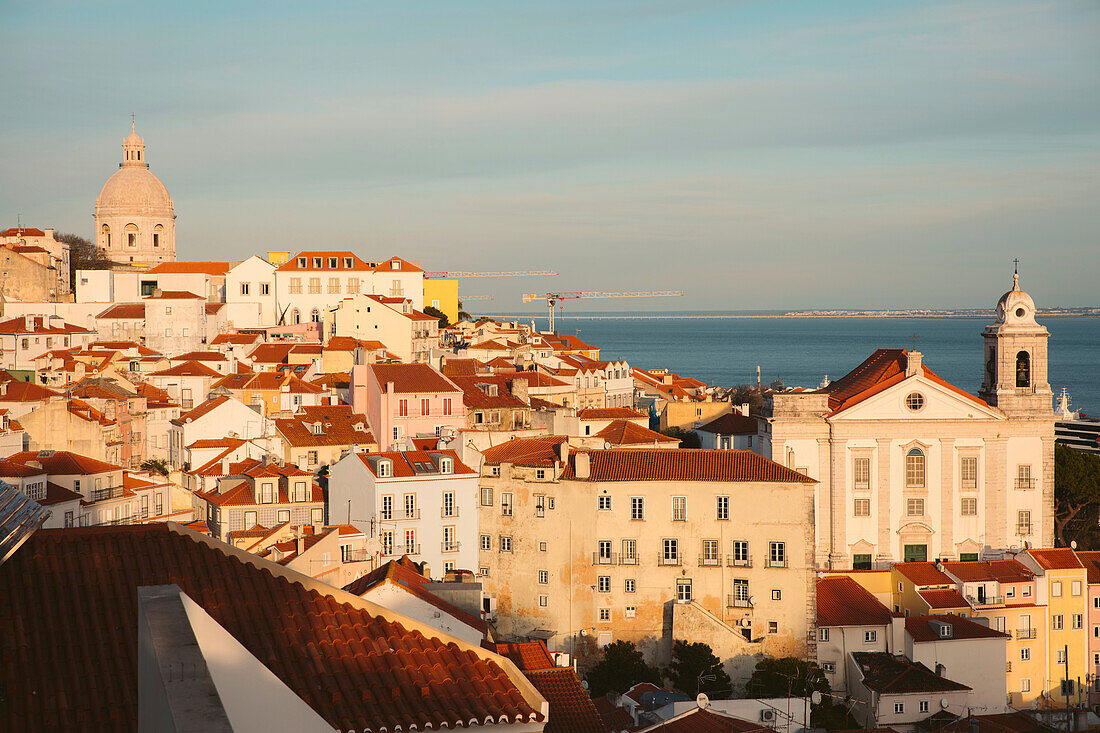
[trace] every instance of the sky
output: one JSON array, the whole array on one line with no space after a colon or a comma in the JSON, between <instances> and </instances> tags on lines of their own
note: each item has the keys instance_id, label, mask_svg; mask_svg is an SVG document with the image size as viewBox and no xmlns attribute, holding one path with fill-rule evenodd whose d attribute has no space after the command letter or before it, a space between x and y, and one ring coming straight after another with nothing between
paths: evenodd
<instances>
[{"instance_id":1,"label":"sky","mask_svg":"<svg viewBox=\"0 0 1100 733\"><path fill-rule=\"evenodd\" d=\"M1022 282L1041 306L1100 306L1100 4L1092 0L921 2L715 2L704 0L504 2L59 2L0 2L0 226L39 226L91 236L95 196L117 166L133 112L153 171L167 186L177 210L177 255L182 259L241 259L267 250L350 249L369 260L398 255L434 271L554 270L557 277L462 280L461 293L496 297L480 311L541 310L519 303L522 292L684 290L683 298L576 301L574 310L990 307L1011 283L1012 259L1019 257Z\"/></svg>"}]
</instances>

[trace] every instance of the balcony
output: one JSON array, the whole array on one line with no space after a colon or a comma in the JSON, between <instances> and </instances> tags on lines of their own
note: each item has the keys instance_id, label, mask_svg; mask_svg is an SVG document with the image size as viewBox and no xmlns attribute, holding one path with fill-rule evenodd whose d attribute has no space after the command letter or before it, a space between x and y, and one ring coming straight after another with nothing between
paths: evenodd
<instances>
[{"instance_id":1,"label":"balcony","mask_svg":"<svg viewBox=\"0 0 1100 733\"><path fill-rule=\"evenodd\" d=\"M191 410L194 406L194 402L192 398L181 399L181 409L186 411L187 410Z\"/></svg>"},{"instance_id":2,"label":"balcony","mask_svg":"<svg viewBox=\"0 0 1100 733\"><path fill-rule=\"evenodd\" d=\"M981 598L971 595L966 595L967 599L972 605L981 606L997 606L1004 605L1005 600L1003 596L990 596L988 595Z\"/></svg>"},{"instance_id":3,"label":"balcony","mask_svg":"<svg viewBox=\"0 0 1100 733\"><path fill-rule=\"evenodd\" d=\"M356 549L342 552L341 558L341 562L346 563L367 561L372 559L372 554L368 551L364 549Z\"/></svg>"},{"instance_id":4,"label":"balcony","mask_svg":"<svg viewBox=\"0 0 1100 733\"><path fill-rule=\"evenodd\" d=\"M592 565L609 565L618 564L618 557L617 553L608 553L594 552L592 555Z\"/></svg>"},{"instance_id":5,"label":"balcony","mask_svg":"<svg viewBox=\"0 0 1100 733\"><path fill-rule=\"evenodd\" d=\"M635 555L621 555L619 559L619 565L639 565L638 557Z\"/></svg>"},{"instance_id":6,"label":"balcony","mask_svg":"<svg viewBox=\"0 0 1100 733\"><path fill-rule=\"evenodd\" d=\"M729 595L727 598L727 608L753 608L752 604L748 598L739 598L734 595Z\"/></svg>"},{"instance_id":7,"label":"balcony","mask_svg":"<svg viewBox=\"0 0 1100 733\"><path fill-rule=\"evenodd\" d=\"M1006 673L1010 673L1012 670L1012 662L1010 661L1006 661Z\"/></svg>"},{"instance_id":8,"label":"balcony","mask_svg":"<svg viewBox=\"0 0 1100 733\"><path fill-rule=\"evenodd\" d=\"M752 559L751 555L738 558L736 555L727 555L727 567L739 567L752 568Z\"/></svg>"},{"instance_id":9,"label":"balcony","mask_svg":"<svg viewBox=\"0 0 1100 733\"><path fill-rule=\"evenodd\" d=\"M123 494L123 486L115 486L98 489L93 489L91 492L91 501L96 502L109 499L120 498Z\"/></svg>"},{"instance_id":10,"label":"balcony","mask_svg":"<svg viewBox=\"0 0 1100 733\"><path fill-rule=\"evenodd\" d=\"M658 554L658 566L678 566L682 564L682 559L679 553L662 552Z\"/></svg>"},{"instance_id":11,"label":"balcony","mask_svg":"<svg viewBox=\"0 0 1100 733\"><path fill-rule=\"evenodd\" d=\"M1036 628L1028 628L1026 629L1017 629L1015 632L1015 638L1019 640L1031 640L1036 639L1037 633Z\"/></svg>"},{"instance_id":12,"label":"balcony","mask_svg":"<svg viewBox=\"0 0 1100 733\"><path fill-rule=\"evenodd\" d=\"M1016 534L1020 536L1030 536L1032 533L1032 526L1030 523L1026 524L1018 524Z\"/></svg>"},{"instance_id":13,"label":"balcony","mask_svg":"<svg viewBox=\"0 0 1100 733\"><path fill-rule=\"evenodd\" d=\"M546 510L544 506L537 506L535 513L536 517L540 518L544 518L546 515Z\"/></svg>"},{"instance_id":14,"label":"balcony","mask_svg":"<svg viewBox=\"0 0 1100 733\"><path fill-rule=\"evenodd\" d=\"M460 541L450 541L452 542L443 541L441 544L441 552L446 553L454 553L459 551L461 545Z\"/></svg>"},{"instance_id":15,"label":"balcony","mask_svg":"<svg viewBox=\"0 0 1100 733\"><path fill-rule=\"evenodd\" d=\"M1035 479L1031 478L1023 478L1017 477L1015 480L1015 488L1019 490L1029 490L1035 488Z\"/></svg>"},{"instance_id":16,"label":"balcony","mask_svg":"<svg viewBox=\"0 0 1100 733\"><path fill-rule=\"evenodd\" d=\"M459 510L457 506L451 507L441 507L441 518L455 518L459 517Z\"/></svg>"},{"instance_id":17,"label":"balcony","mask_svg":"<svg viewBox=\"0 0 1100 733\"><path fill-rule=\"evenodd\" d=\"M785 557L781 559L770 558L766 559L765 563L765 567L772 568L788 568L788 562Z\"/></svg>"},{"instance_id":18,"label":"balcony","mask_svg":"<svg viewBox=\"0 0 1100 733\"><path fill-rule=\"evenodd\" d=\"M722 567L722 562L721 557L717 555L713 556L699 555L698 560L698 567Z\"/></svg>"},{"instance_id":19,"label":"balcony","mask_svg":"<svg viewBox=\"0 0 1100 733\"><path fill-rule=\"evenodd\" d=\"M415 509L407 509L394 516L395 520L419 520L421 517L421 513L419 508Z\"/></svg>"}]
</instances>

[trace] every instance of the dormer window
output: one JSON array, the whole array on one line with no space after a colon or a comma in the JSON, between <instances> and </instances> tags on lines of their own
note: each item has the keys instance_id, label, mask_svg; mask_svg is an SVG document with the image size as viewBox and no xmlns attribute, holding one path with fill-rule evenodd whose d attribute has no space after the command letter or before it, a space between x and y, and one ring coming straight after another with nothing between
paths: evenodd
<instances>
[{"instance_id":1,"label":"dormer window","mask_svg":"<svg viewBox=\"0 0 1100 733\"><path fill-rule=\"evenodd\" d=\"M377 466L377 473L379 477L388 477L392 476L392 462L388 459L379 459Z\"/></svg>"},{"instance_id":2,"label":"dormer window","mask_svg":"<svg viewBox=\"0 0 1100 733\"><path fill-rule=\"evenodd\" d=\"M397 271L401 269L401 265L400 260L396 259L391 261L391 270Z\"/></svg>"},{"instance_id":3,"label":"dormer window","mask_svg":"<svg viewBox=\"0 0 1100 733\"><path fill-rule=\"evenodd\" d=\"M308 500L307 495L307 481L296 481L294 487L294 495L293 500L297 502L305 502Z\"/></svg>"},{"instance_id":4,"label":"dormer window","mask_svg":"<svg viewBox=\"0 0 1100 733\"><path fill-rule=\"evenodd\" d=\"M261 484L260 501L261 504L269 504L274 503L274 484L271 482L264 482Z\"/></svg>"},{"instance_id":5,"label":"dormer window","mask_svg":"<svg viewBox=\"0 0 1100 733\"><path fill-rule=\"evenodd\" d=\"M344 260L344 267L347 269L353 269L353 259L350 257L345 257Z\"/></svg>"},{"instance_id":6,"label":"dormer window","mask_svg":"<svg viewBox=\"0 0 1100 733\"><path fill-rule=\"evenodd\" d=\"M322 435L322 426L320 422L317 422L309 424L310 433L314 435Z\"/></svg>"},{"instance_id":7,"label":"dormer window","mask_svg":"<svg viewBox=\"0 0 1100 733\"><path fill-rule=\"evenodd\" d=\"M313 266L316 270L322 268L322 257L314 257L313 260Z\"/></svg>"},{"instance_id":8,"label":"dormer window","mask_svg":"<svg viewBox=\"0 0 1100 733\"><path fill-rule=\"evenodd\" d=\"M307 258L303 257L299 257L297 263L298 261L298 267L301 268L305 268L307 265Z\"/></svg>"},{"instance_id":9,"label":"dormer window","mask_svg":"<svg viewBox=\"0 0 1100 733\"><path fill-rule=\"evenodd\" d=\"M439 472L443 474L449 474L453 473L453 459L449 457L441 457L439 461Z\"/></svg>"},{"instance_id":10,"label":"dormer window","mask_svg":"<svg viewBox=\"0 0 1100 733\"><path fill-rule=\"evenodd\" d=\"M952 638L952 626L949 624L941 624L939 628L939 634L941 638Z\"/></svg>"}]
</instances>

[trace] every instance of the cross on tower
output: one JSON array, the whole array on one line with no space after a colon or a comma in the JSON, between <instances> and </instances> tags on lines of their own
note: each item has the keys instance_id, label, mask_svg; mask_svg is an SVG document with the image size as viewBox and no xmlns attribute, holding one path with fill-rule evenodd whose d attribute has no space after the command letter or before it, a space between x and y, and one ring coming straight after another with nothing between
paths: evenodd
<instances>
[{"instance_id":1,"label":"cross on tower","mask_svg":"<svg viewBox=\"0 0 1100 733\"><path fill-rule=\"evenodd\" d=\"M914 353L917 349L917 341L919 337L918 333L913 333L910 337L913 343L912 350Z\"/></svg>"},{"instance_id":2,"label":"cross on tower","mask_svg":"<svg viewBox=\"0 0 1100 733\"><path fill-rule=\"evenodd\" d=\"M132 131L136 133L136 118L135 113L131 113L132 123Z\"/></svg>"},{"instance_id":3,"label":"cross on tower","mask_svg":"<svg viewBox=\"0 0 1100 733\"><path fill-rule=\"evenodd\" d=\"M1014 265L1014 274L1018 274L1018 267L1019 261L1018 257L1013 259Z\"/></svg>"}]
</instances>

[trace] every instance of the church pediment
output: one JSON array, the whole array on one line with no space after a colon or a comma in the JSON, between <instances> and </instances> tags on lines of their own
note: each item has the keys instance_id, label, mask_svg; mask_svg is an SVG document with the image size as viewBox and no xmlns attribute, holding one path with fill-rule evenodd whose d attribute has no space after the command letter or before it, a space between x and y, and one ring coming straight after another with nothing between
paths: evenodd
<instances>
[{"instance_id":1,"label":"church pediment","mask_svg":"<svg viewBox=\"0 0 1100 733\"><path fill-rule=\"evenodd\" d=\"M897 535L925 535L930 536L936 532L931 526L923 522L916 521L906 523L899 527L897 531Z\"/></svg>"},{"instance_id":2,"label":"church pediment","mask_svg":"<svg viewBox=\"0 0 1100 733\"><path fill-rule=\"evenodd\" d=\"M829 418L834 422L872 420L964 420L968 419L995 420L1005 419L1003 413L972 396L938 378L934 379L924 375L918 375L902 380Z\"/></svg>"}]
</instances>

